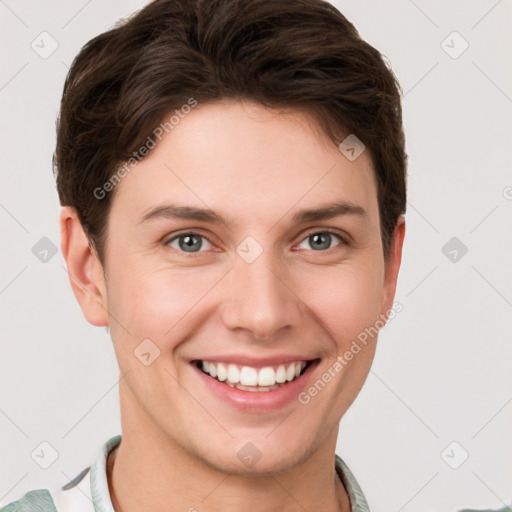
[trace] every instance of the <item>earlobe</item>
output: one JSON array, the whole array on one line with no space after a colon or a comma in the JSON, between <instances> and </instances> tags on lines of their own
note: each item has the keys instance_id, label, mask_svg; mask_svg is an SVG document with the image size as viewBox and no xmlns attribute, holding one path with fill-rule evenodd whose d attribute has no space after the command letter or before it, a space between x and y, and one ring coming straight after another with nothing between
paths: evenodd
<instances>
[{"instance_id":1,"label":"earlobe","mask_svg":"<svg viewBox=\"0 0 512 512\"><path fill-rule=\"evenodd\" d=\"M381 314L386 315L392 308L395 295L398 276L401 263L403 244L405 236L405 230L406 226L405 222L405 218L402 214L397 221L391 242L389 257L385 265L385 270L383 296Z\"/></svg>"},{"instance_id":2,"label":"earlobe","mask_svg":"<svg viewBox=\"0 0 512 512\"><path fill-rule=\"evenodd\" d=\"M61 210L59 219L61 232L61 250L66 263L71 286L74 294L88 322L96 326L108 326L108 318L106 289L102 266L94 250L89 246L89 242L80 222L75 209L66 205Z\"/></svg>"}]
</instances>

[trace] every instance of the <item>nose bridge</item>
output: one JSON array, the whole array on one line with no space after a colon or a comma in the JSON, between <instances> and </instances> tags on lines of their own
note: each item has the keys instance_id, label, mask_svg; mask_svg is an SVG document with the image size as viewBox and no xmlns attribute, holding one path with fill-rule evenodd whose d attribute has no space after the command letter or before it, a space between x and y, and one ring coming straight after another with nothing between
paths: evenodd
<instances>
[{"instance_id":1,"label":"nose bridge","mask_svg":"<svg viewBox=\"0 0 512 512\"><path fill-rule=\"evenodd\" d=\"M236 258L231 274L231 279L225 299L223 310L224 324L231 329L246 329L254 337L262 339L277 335L282 328L296 325L300 317L298 299L294 293L290 290L284 266L274 257L273 250L262 250L255 259L245 258L245 253L241 252L242 256ZM240 243L239 250L247 247ZM249 246L249 252L255 248ZM252 257L256 256L253 251Z\"/></svg>"}]
</instances>

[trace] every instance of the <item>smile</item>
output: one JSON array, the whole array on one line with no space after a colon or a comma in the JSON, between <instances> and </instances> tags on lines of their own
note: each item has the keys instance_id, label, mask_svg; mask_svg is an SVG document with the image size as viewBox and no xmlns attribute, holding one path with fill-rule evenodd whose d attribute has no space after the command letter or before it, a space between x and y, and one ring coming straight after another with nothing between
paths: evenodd
<instances>
[{"instance_id":1,"label":"smile","mask_svg":"<svg viewBox=\"0 0 512 512\"><path fill-rule=\"evenodd\" d=\"M298 396L307 386L309 382L313 379L320 364L321 358L309 358L305 355L291 354L256 358L242 354L210 357L189 360L196 381L214 400L248 413L271 413L298 403Z\"/></svg>"},{"instance_id":2,"label":"smile","mask_svg":"<svg viewBox=\"0 0 512 512\"><path fill-rule=\"evenodd\" d=\"M278 389L287 383L296 379L303 374L310 361L298 361L259 368L228 363L216 362L201 360L196 363L199 369L211 377L233 388L245 391L252 391L256 392L273 391Z\"/></svg>"}]
</instances>

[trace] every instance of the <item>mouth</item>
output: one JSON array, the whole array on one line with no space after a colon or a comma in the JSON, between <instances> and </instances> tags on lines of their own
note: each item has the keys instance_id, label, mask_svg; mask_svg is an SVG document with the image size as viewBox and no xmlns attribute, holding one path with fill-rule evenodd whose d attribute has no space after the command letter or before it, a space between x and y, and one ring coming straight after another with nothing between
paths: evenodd
<instances>
[{"instance_id":1,"label":"mouth","mask_svg":"<svg viewBox=\"0 0 512 512\"><path fill-rule=\"evenodd\" d=\"M297 401L299 393L305 388L314 370L320 364L320 358L279 361L254 362L244 361L245 358L238 358L238 361L243 361L247 364L238 364L237 360L224 361L220 360L213 361L197 359L190 361L191 365L203 386L215 397L225 403L247 412L269 412L278 410L286 405Z\"/></svg>"},{"instance_id":2,"label":"mouth","mask_svg":"<svg viewBox=\"0 0 512 512\"><path fill-rule=\"evenodd\" d=\"M255 392L263 392L274 391L297 379L306 372L308 368L315 360L301 360L282 364L265 366L260 368L229 363L225 363L202 360L198 360L193 362L204 374L232 388L244 391Z\"/></svg>"}]
</instances>

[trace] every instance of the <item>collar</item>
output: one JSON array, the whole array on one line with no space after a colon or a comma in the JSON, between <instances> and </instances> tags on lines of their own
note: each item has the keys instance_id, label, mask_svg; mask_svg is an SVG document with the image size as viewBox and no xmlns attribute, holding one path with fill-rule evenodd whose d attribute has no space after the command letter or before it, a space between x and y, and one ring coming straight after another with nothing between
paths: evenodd
<instances>
[{"instance_id":1,"label":"collar","mask_svg":"<svg viewBox=\"0 0 512 512\"><path fill-rule=\"evenodd\" d=\"M90 482L90 498L93 504L95 512L115 512L110 497L107 476L107 462L108 454L119 445L123 436L119 434L106 441L99 451L93 463L90 467L90 474L88 475ZM341 480L349 496L351 505L351 512L369 512L368 504L362 491L356 479L343 460L337 455L335 455L335 467L337 475ZM86 474L87 470L85 470L71 482L62 489L65 490L75 486Z\"/></svg>"}]
</instances>

